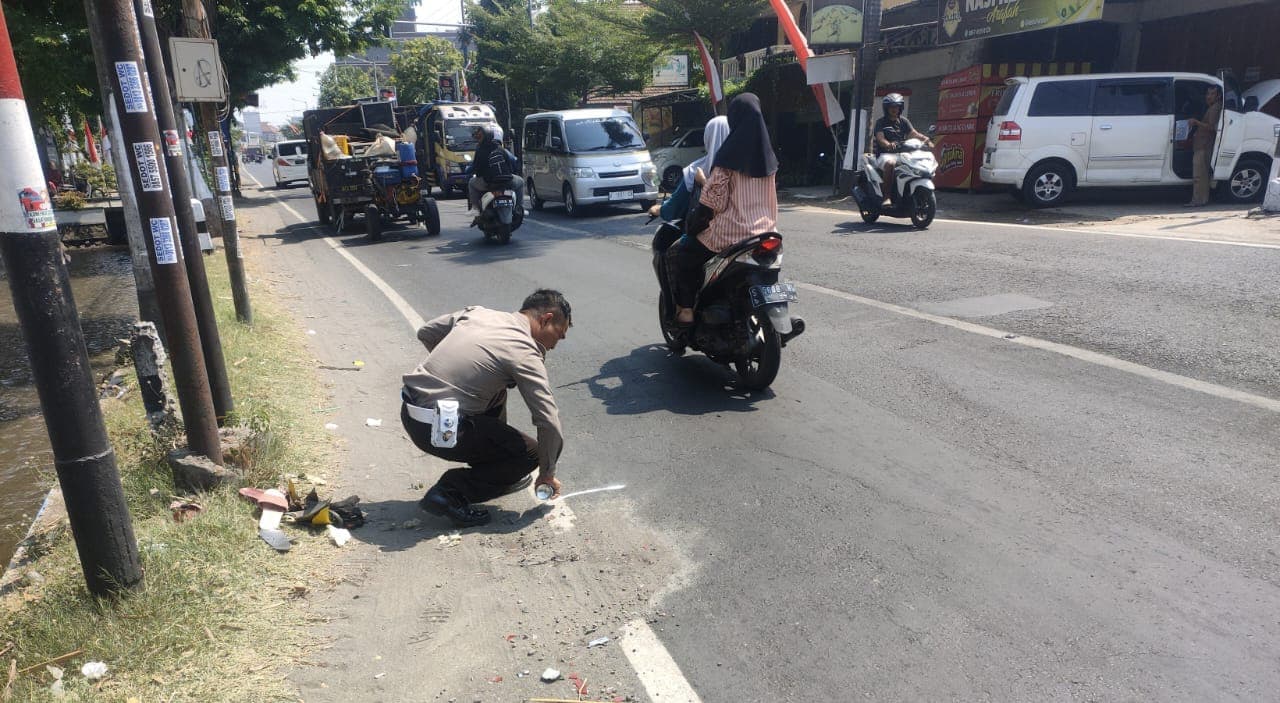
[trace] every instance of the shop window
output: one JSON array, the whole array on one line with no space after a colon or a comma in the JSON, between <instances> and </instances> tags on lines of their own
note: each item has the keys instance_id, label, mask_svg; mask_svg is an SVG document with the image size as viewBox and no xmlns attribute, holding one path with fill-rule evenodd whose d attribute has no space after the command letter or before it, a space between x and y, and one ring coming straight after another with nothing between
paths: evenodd
<instances>
[{"instance_id":1,"label":"shop window","mask_svg":"<svg viewBox=\"0 0 1280 703\"><path fill-rule=\"evenodd\" d=\"M1143 116L1172 114L1170 103L1170 84L1166 81L1136 81L1132 82L1100 83L1094 95L1094 114L1100 116Z\"/></svg>"},{"instance_id":2,"label":"shop window","mask_svg":"<svg viewBox=\"0 0 1280 703\"><path fill-rule=\"evenodd\" d=\"M1028 116L1084 116L1091 115L1091 100L1095 82L1090 80L1045 81L1037 86L1028 110ZM1003 106L1007 114L1008 106Z\"/></svg>"}]
</instances>

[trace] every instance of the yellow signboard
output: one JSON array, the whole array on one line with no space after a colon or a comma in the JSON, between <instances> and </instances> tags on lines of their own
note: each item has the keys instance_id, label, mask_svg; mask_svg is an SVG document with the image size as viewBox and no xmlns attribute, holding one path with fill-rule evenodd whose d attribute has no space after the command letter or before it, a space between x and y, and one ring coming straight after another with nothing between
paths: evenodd
<instances>
[{"instance_id":1,"label":"yellow signboard","mask_svg":"<svg viewBox=\"0 0 1280 703\"><path fill-rule=\"evenodd\" d=\"M940 15L939 43L943 44L1063 26L1102 19L1104 0L940 0Z\"/></svg>"}]
</instances>

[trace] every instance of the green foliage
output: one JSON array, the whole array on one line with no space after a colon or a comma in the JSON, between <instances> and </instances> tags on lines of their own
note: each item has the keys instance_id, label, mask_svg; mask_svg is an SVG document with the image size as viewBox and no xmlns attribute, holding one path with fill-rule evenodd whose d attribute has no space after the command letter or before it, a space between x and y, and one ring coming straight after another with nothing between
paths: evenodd
<instances>
[{"instance_id":1,"label":"green foliage","mask_svg":"<svg viewBox=\"0 0 1280 703\"><path fill-rule=\"evenodd\" d=\"M532 28L524 2L513 0L490 0L481 5L471 4L467 10L478 48L477 72L472 79L472 87L490 100L510 91L514 121L532 109L556 109L572 107L595 94L641 89L648 78L659 47L645 38L634 15L622 7L621 0L551 0Z\"/></svg>"},{"instance_id":2,"label":"green foliage","mask_svg":"<svg viewBox=\"0 0 1280 703\"><path fill-rule=\"evenodd\" d=\"M693 47L693 32L699 33L707 43L713 57L719 59L721 50L733 34L746 30L769 6L768 0L639 0L649 11L643 17L641 25L644 32L651 40L671 46Z\"/></svg>"},{"instance_id":3,"label":"green foliage","mask_svg":"<svg viewBox=\"0 0 1280 703\"><path fill-rule=\"evenodd\" d=\"M64 211L71 210L78 210L82 209L87 205L87 201L83 194L75 190L59 192L53 197L55 209Z\"/></svg>"},{"instance_id":4,"label":"green foliage","mask_svg":"<svg viewBox=\"0 0 1280 703\"><path fill-rule=\"evenodd\" d=\"M451 42L437 37L424 37L403 41L390 57L391 81L396 87L398 101L402 104L423 103L434 99L438 93L438 74L451 73L462 67L462 56Z\"/></svg>"},{"instance_id":5,"label":"green foliage","mask_svg":"<svg viewBox=\"0 0 1280 703\"><path fill-rule=\"evenodd\" d=\"M104 162L98 165L93 164L86 160L75 162L70 171L74 176L85 179L95 192L113 191L117 190L117 181L113 166Z\"/></svg>"},{"instance_id":6,"label":"green foliage","mask_svg":"<svg viewBox=\"0 0 1280 703\"><path fill-rule=\"evenodd\" d=\"M358 66L331 64L322 75L319 82L320 88L318 106L322 108L352 104L356 99L374 96L375 90L372 77L368 71Z\"/></svg>"},{"instance_id":7,"label":"green foliage","mask_svg":"<svg viewBox=\"0 0 1280 703\"><path fill-rule=\"evenodd\" d=\"M95 64L82 0L4 0L4 11L27 105L34 126L45 126L56 135L64 134L63 118L81 114L98 114L101 110Z\"/></svg>"}]
</instances>

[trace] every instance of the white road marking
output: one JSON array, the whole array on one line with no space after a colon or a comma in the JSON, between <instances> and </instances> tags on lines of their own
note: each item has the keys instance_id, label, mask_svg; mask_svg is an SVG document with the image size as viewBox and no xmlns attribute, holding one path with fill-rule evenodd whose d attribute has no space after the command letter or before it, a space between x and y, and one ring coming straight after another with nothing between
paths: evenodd
<instances>
[{"instance_id":1,"label":"white road marking","mask_svg":"<svg viewBox=\"0 0 1280 703\"><path fill-rule=\"evenodd\" d=\"M944 223L1030 229L1058 233L1071 233L1131 238L1160 240L1266 249L1280 249L1280 244L1188 237L1169 235L1120 232L1109 230L1060 227L1049 225L991 222L980 222L942 218L937 218L935 222ZM807 205L800 205L788 208L792 210L801 210L830 215L841 215L843 211ZM848 211L856 214L855 210Z\"/></svg>"},{"instance_id":2,"label":"white road marking","mask_svg":"<svg viewBox=\"0 0 1280 703\"><path fill-rule=\"evenodd\" d=\"M392 304L410 325L415 334L419 328L425 325L425 319L414 310L411 305L380 277L361 262L345 249L340 242L326 235L322 235L322 239L377 288ZM300 224L311 221L274 193L267 193L297 218ZM262 183L246 170L245 174L262 188Z\"/></svg>"},{"instance_id":3,"label":"white road marking","mask_svg":"<svg viewBox=\"0 0 1280 703\"><path fill-rule=\"evenodd\" d=\"M1027 336L1023 336L957 319L931 314L910 308L808 283L794 282L797 287L852 302L950 327L967 332L1059 354L1104 367L1125 372L1178 387L1280 413L1280 400L1273 399L1156 369L1084 349Z\"/></svg>"},{"instance_id":4,"label":"white road marking","mask_svg":"<svg viewBox=\"0 0 1280 703\"><path fill-rule=\"evenodd\" d=\"M651 699L668 703L702 703L700 699L660 640L644 620L638 619L626 624L620 645ZM405 319L414 333L425 323L422 317L385 281L342 247L340 243L328 236L322 236L324 240L388 298ZM576 518L572 510L563 500L566 496L562 496L555 504L549 518L554 526L562 531L569 530ZM311 221L275 194L267 193L303 223ZM615 490L623 486L611 486L603 488L580 492L574 495L602 490ZM247 175L261 188L261 183L245 170ZM567 230L576 234L581 232L553 225L548 226Z\"/></svg>"},{"instance_id":5,"label":"white road marking","mask_svg":"<svg viewBox=\"0 0 1280 703\"><path fill-rule=\"evenodd\" d=\"M643 619L637 619L626 623L619 645L644 686L651 700L660 703L701 703L701 699L688 683L679 667L653 631Z\"/></svg>"}]
</instances>

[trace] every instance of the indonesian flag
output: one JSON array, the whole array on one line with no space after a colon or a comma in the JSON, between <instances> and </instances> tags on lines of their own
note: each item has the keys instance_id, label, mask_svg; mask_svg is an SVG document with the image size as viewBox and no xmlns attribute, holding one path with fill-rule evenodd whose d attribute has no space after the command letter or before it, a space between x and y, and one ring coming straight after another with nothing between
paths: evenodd
<instances>
[{"instance_id":1,"label":"indonesian flag","mask_svg":"<svg viewBox=\"0 0 1280 703\"><path fill-rule=\"evenodd\" d=\"M788 39L795 51L802 69L807 67L807 60L813 53L798 26L785 0L769 0ZM825 123L828 128L844 120L845 115L829 84L824 83L812 86L819 107Z\"/></svg>"},{"instance_id":2,"label":"indonesian flag","mask_svg":"<svg viewBox=\"0 0 1280 703\"><path fill-rule=\"evenodd\" d=\"M93 133L88 122L87 117L84 120L84 130L86 142L86 149L90 163L99 163L99 155L96 146Z\"/></svg>"},{"instance_id":3,"label":"indonesian flag","mask_svg":"<svg viewBox=\"0 0 1280 703\"><path fill-rule=\"evenodd\" d=\"M707 80L711 98L714 106L724 99L723 88L716 61L710 55L704 41L698 33L694 31L694 36L700 55L705 75Z\"/></svg>"}]
</instances>

